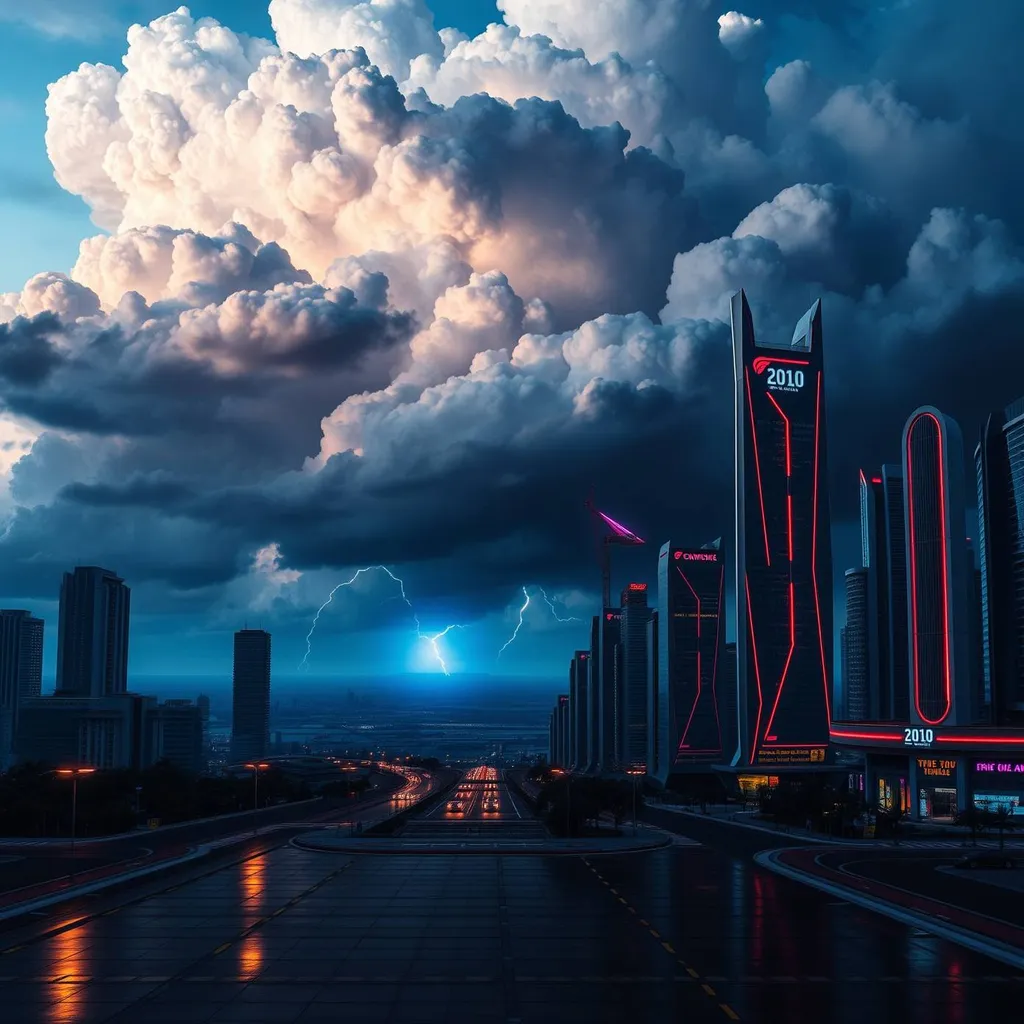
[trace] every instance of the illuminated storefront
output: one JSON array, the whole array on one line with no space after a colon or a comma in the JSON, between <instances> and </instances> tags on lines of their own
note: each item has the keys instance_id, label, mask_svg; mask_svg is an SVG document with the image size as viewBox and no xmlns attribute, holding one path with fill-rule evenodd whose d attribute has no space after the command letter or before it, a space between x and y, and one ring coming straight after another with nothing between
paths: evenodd
<instances>
[{"instance_id":1,"label":"illuminated storefront","mask_svg":"<svg viewBox=\"0 0 1024 1024\"><path fill-rule=\"evenodd\" d=\"M951 821L970 805L991 809L1007 806L1013 814L1024 816L1024 731L985 729L977 727L939 728L910 726L836 723L831 729L831 741L842 749L862 751L865 759L865 795L883 809L901 808L914 820Z\"/></svg>"}]
</instances>

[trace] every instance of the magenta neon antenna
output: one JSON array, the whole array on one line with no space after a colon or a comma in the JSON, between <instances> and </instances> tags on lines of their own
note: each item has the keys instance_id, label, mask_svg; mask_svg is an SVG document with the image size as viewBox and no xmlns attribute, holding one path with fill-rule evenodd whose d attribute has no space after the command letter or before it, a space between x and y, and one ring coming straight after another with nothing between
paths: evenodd
<instances>
[{"instance_id":1,"label":"magenta neon antenna","mask_svg":"<svg viewBox=\"0 0 1024 1024\"><path fill-rule=\"evenodd\" d=\"M629 529L596 508L592 498L586 500L586 506L598 525L602 576L602 608L610 607L611 597L611 545L639 546L646 542ZM600 534L600 524L604 525L611 533Z\"/></svg>"}]
</instances>

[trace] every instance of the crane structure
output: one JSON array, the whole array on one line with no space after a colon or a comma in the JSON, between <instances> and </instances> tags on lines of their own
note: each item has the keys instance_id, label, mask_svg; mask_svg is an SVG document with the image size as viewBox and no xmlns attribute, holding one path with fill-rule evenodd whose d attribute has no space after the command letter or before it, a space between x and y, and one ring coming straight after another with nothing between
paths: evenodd
<instances>
[{"instance_id":1,"label":"crane structure","mask_svg":"<svg viewBox=\"0 0 1024 1024\"><path fill-rule=\"evenodd\" d=\"M586 506L594 520L598 533L602 574L602 608L611 607L611 545L640 546L647 543L629 529L596 508L592 498L587 498Z\"/></svg>"}]
</instances>

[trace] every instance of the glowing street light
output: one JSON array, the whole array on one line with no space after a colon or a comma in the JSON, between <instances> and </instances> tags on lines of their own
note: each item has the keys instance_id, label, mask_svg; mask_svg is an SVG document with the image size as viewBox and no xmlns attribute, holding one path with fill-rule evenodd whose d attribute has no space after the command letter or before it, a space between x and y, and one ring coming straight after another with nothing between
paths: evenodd
<instances>
[{"instance_id":1,"label":"glowing street light","mask_svg":"<svg viewBox=\"0 0 1024 1024\"><path fill-rule=\"evenodd\" d=\"M270 768L269 764L265 762L249 762L242 766L253 771L254 775L254 835L258 833L258 786L259 772Z\"/></svg>"},{"instance_id":2,"label":"glowing street light","mask_svg":"<svg viewBox=\"0 0 1024 1024\"><path fill-rule=\"evenodd\" d=\"M75 873L76 853L77 792L77 785L79 776L93 774L97 769L90 767L79 767L75 768L65 768L55 770L58 775L72 778L73 788L73 794L71 828L71 879L74 880Z\"/></svg>"}]
</instances>

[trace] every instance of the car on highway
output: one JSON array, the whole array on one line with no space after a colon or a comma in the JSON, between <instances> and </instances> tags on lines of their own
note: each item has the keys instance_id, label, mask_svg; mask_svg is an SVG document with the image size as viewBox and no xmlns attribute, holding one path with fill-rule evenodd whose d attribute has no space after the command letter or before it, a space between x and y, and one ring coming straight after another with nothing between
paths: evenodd
<instances>
[{"instance_id":1,"label":"car on highway","mask_svg":"<svg viewBox=\"0 0 1024 1024\"><path fill-rule=\"evenodd\" d=\"M992 852L981 852L964 856L957 861L954 866L959 869L1012 869L1017 867L1017 861L1005 854L994 851Z\"/></svg>"},{"instance_id":2,"label":"car on highway","mask_svg":"<svg viewBox=\"0 0 1024 1024\"><path fill-rule=\"evenodd\" d=\"M464 811L465 807L463 800L453 799L447 802L446 809L447 813L460 813Z\"/></svg>"}]
</instances>

